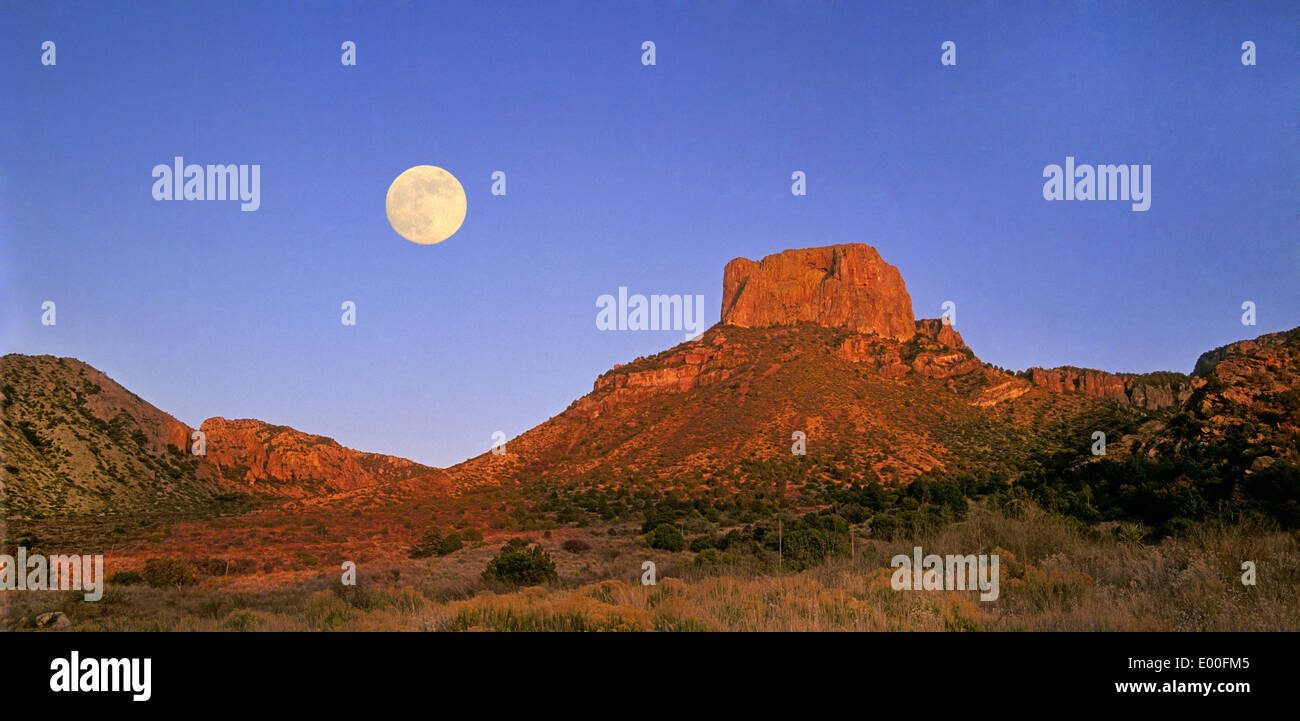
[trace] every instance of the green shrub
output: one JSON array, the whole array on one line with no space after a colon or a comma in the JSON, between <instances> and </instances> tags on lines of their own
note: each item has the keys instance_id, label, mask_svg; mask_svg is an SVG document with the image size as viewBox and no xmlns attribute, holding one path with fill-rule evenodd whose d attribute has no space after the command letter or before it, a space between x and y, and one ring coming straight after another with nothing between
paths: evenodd
<instances>
[{"instance_id":1,"label":"green shrub","mask_svg":"<svg viewBox=\"0 0 1300 721\"><path fill-rule=\"evenodd\" d=\"M661 523L652 530L646 539L652 548L671 551L682 551L685 547L685 541L679 529L671 524Z\"/></svg>"},{"instance_id":2,"label":"green shrub","mask_svg":"<svg viewBox=\"0 0 1300 721\"><path fill-rule=\"evenodd\" d=\"M872 538L884 540L893 540L895 535L901 531L900 525L896 515L882 513L874 515L870 520L870 534Z\"/></svg>"},{"instance_id":3,"label":"green shrub","mask_svg":"<svg viewBox=\"0 0 1300 721\"><path fill-rule=\"evenodd\" d=\"M571 539L566 541L562 544L562 548L566 551L573 553L581 553L590 550L591 546L587 543L578 539Z\"/></svg>"},{"instance_id":4,"label":"green shrub","mask_svg":"<svg viewBox=\"0 0 1300 721\"><path fill-rule=\"evenodd\" d=\"M537 585L556 581L558 577L555 564L546 551L537 545L529 545L521 539L513 539L501 547L499 554L489 562L482 574L483 581L495 581L514 586Z\"/></svg>"},{"instance_id":5,"label":"green shrub","mask_svg":"<svg viewBox=\"0 0 1300 721\"><path fill-rule=\"evenodd\" d=\"M409 558L425 558L433 556L444 556L461 549L464 545L461 536L455 532L445 536L440 531L436 529L425 534L418 543L412 547L409 554Z\"/></svg>"},{"instance_id":6,"label":"green shrub","mask_svg":"<svg viewBox=\"0 0 1300 721\"><path fill-rule=\"evenodd\" d=\"M785 567L797 571L819 564L825 560L831 549L831 544L825 533L819 529L801 528L791 532L785 536L783 543L783 560Z\"/></svg>"},{"instance_id":7,"label":"green shrub","mask_svg":"<svg viewBox=\"0 0 1300 721\"><path fill-rule=\"evenodd\" d=\"M1113 530L1113 535L1116 540L1122 543L1130 545L1140 545L1145 537L1145 533L1139 525L1128 522L1120 522Z\"/></svg>"},{"instance_id":8,"label":"green shrub","mask_svg":"<svg viewBox=\"0 0 1300 721\"><path fill-rule=\"evenodd\" d=\"M694 560L694 564L699 567L706 568L715 568L723 564L729 556L721 553L716 548L706 548L699 552Z\"/></svg>"},{"instance_id":9,"label":"green shrub","mask_svg":"<svg viewBox=\"0 0 1300 721\"><path fill-rule=\"evenodd\" d=\"M138 571L119 571L109 575L106 580L109 583L119 585L135 585L145 582L144 578Z\"/></svg>"},{"instance_id":10,"label":"green shrub","mask_svg":"<svg viewBox=\"0 0 1300 721\"><path fill-rule=\"evenodd\" d=\"M744 543L746 539L744 534L739 529L733 529L719 539L716 545L719 550L726 550L736 548L740 548Z\"/></svg>"},{"instance_id":11,"label":"green shrub","mask_svg":"<svg viewBox=\"0 0 1300 721\"><path fill-rule=\"evenodd\" d=\"M438 556L447 555L461 549L464 545L460 534L452 533L443 539L438 549Z\"/></svg>"},{"instance_id":12,"label":"green shrub","mask_svg":"<svg viewBox=\"0 0 1300 721\"><path fill-rule=\"evenodd\" d=\"M691 551L698 553L707 549L711 549L715 548L717 544L711 536L704 535L692 539L689 547Z\"/></svg>"}]
</instances>

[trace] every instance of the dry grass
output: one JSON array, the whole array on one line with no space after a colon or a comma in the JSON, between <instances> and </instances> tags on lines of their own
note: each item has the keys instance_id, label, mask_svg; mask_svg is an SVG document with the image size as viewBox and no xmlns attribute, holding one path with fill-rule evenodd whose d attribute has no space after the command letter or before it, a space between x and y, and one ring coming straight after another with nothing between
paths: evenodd
<instances>
[{"instance_id":1,"label":"dry grass","mask_svg":"<svg viewBox=\"0 0 1300 721\"><path fill-rule=\"evenodd\" d=\"M969 520L917 541L929 553L999 553L1003 567L1000 599L981 603L974 592L902 592L891 589L889 558L910 551L914 543L870 543L855 562L842 558L799 574L670 578L651 588L611 580L570 590L529 589L507 595L486 595L434 606L417 616L420 627L448 630L939 631L950 630L1155 631L1292 630L1300 629L1300 556L1295 535L1224 529L1144 548L1086 539L1064 520L1033 511L1015 519L980 510ZM1258 586L1240 584L1242 560L1255 560L1259 568Z\"/></svg>"},{"instance_id":2,"label":"dry grass","mask_svg":"<svg viewBox=\"0 0 1300 721\"><path fill-rule=\"evenodd\" d=\"M210 579L200 586L180 589L111 588L99 604L82 603L75 594L29 593L14 597L11 624L22 628L35 613L61 609L74 621L73 630L252 631L280 630L717 631L987 631L1048 630L1267 631L1300 629L1300 545L1295 534L1240 527L1203 527L1190 536L1145 547L1090 537L1067 520L1031 509L1015 517L975 507L968 520L910 542L861 542L855 559L839 558L799 574L768 573L750 566L705 571L689 565L690 555L647 551L635 536L601 537L602 528L582 532L596 547L580 556L559 550L559 543L577 533L558 534L546 544L561 566L560 587L509 591L487 589L476 577L495 547L471 549L428 561L394 561L392 566L370 568L356 587L343 587L326 575L290 580ZM920 544L927 553L998 553L1001 561L1000 599L980 602L975 592L897 591L891 589L889 559ZM662 577L656 586L639 585L640 563L654 557ZM1256 587L1240 584L1241 562L1251 560L1259 567Z\"/></svg>"}]
</instances>

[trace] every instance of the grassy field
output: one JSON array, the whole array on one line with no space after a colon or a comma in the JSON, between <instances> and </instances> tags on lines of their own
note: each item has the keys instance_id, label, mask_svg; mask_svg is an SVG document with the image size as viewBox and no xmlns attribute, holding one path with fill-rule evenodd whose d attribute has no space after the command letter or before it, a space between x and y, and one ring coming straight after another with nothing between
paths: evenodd
<instances>
[{"instance_id":1,"label":"grassy field","mask_svg":"<svg viewBox=\"0 0 1300 721\"><path fill-rule=\"evenodd\" d=\"M479 577L507 535L441 557L410 559L395 555L359 564L356 585L342 586L337 565L285 572L203 576L195 585L167 589L109 583L102 601L87 604L74 592L12 592L4 594L1 622L7 630L33 629L37 615L58 610L71 622L64 630L228 631L1009 631L1028 630L1271 631L1300 629L1300 546L1296 534L1240 525L1203 524L1180 536L1147 545L1088 532L1075 522L1031 508L1012 515L977 504L965 520L915 538L889 541L858 539L853 557L839 556L798 573L782 572L766 557L744 557L731 564L699 566L693 553L650 550L635 525L595 526L528 535L555 559L559 580L549 585L512 589ZM972 591L895 591L890 584L890 559L918 544L929 553L997 553L1000 558L1000 598L982 603ZM645 559L658 564L658 584L644 587L639 581ZM1256 586L1242 584L1242 561L1253 561L1259 571ZM564 550L563 543L577 539L589 547L575 551Z\"/></svg>"}]
</instances>

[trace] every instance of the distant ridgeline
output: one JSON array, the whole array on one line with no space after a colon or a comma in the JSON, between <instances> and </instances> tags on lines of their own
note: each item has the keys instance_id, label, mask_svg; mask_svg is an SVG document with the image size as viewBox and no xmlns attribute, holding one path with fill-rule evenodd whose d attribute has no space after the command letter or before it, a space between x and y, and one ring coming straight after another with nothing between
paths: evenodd
<instances>
[{"instance_id":1,"label":"distant ridgeline","mask_svg":"<svg viewBox=\"0 0 1300 721\"><path fill-rule=\"evenodd\" d=\"M1197 361L1194 373L1117 374L1071 367L1010 372L980 361L957 332L955 314L916 321L901 274L868 245L850 244L782 252L758 261L734 259L725 268L720 323L688 342L614 368L596 378L592 390L562 412L498 448L443 471L403 459L346 449L331 439L255 420L208 419L197 430L158 410L83 362L62 357L9 355L0 360L4 440L0 503L11 517L205 510L379 493L408 502L442 499L480 489L507 488L556 504L576 500L617 515L629 492L712 503L783 503L801 498L834 505L855 518L868 510L957 513L972 493L1015 503L1028 500L1086 521L1131 519L1169 530L1204 517L1259 517L1291 527L1299 525L1300 328L1210 350ZM881 529L918 520L875 513L872 524Z\"/></svg>"}]
</instances>

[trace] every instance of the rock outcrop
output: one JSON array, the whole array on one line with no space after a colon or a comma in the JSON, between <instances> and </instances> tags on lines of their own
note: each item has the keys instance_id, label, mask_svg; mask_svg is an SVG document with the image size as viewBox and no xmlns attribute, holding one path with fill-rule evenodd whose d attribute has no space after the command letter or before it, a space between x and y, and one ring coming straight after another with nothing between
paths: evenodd
<instances>
[{"instance_id":1,"label":"rock outcrop","mask_svg":"<svg viewBox=\"0 0 1300 721\"><path fill-rule=\"evenodd\" d=\"M1192 418L1184 434L1208 443L1223 441L1233 429L1248 431L1250 440L1260 449L1267 449L1268 464L1277 459L1294 460L1300 457L1300 327L1230 344L1202 354L1195 365L1194 378L1203 382L1203 387L1186 406Z\"/></svg>"},{"instance_id":2,"label":"rock outcrop","mask_svg":"<svg viewBox=\"0 0 1300 721\"><path fill-rule=\"evenodd\" d=\"M1032 383L1052 391L1062 393L1082 393L1089 396L1124 402L1128 401L1124 380L1117 375L1102 371L1071 367L1064 367L1049 369L1032 367L1020 374Z\"/></svg>"},{"instance_id":3,"label":"rock outcrop","mask_svg":"<svg viewBox=\"0 0 1300 721\"><path fill-rule=\"evenodd\" d=\"M916 321L916 333L933 340L949 348L956 350L966 350L967 346L961 336L953 326L941 319L924 319Z\"/></svg>"},{"instance_id":4,"label":"rock outcrop","mask_svg":"<svg viewBox=\"0 0 1300 721\"><path fill-rule=\"evenodd\" d=\"M1041 387L1060 393L1081 393L1088 396L1116 401L1124 405L1130 404L1153 410L1173 407L1187 400L1193 392L1203 381L1176 373L1167 372L1150 374L1118 374L1097 370L1066 366L1049 369L1035 367L1019 372L1017 376Z\"/></svg>"},{"instance_id":5,"label":"rock outcrop","mask_svg":"<svg viewBox=\"0 0 1300 721\"><path fill-rule=\"evenodd\" d=\"M328 437L304 433L286 426L279 426L252 419L229 420L218 417L203 421L200 428L206 436L207 462L215 465L224 480L247 487L250 492L289 497L300 497L351 490L404 480L437 470L402 458L361 452L345 447Z\"/></svg>"},{"instance_id":6,"label":"rock outcrop","mask_svg":"<svg viewBox=\"0 0 1300 721\"><path fill-rule=\"evenodd\" d=\"M848 244L807 249L789 250L765 257L759 262L743 258L734 259L725 266L721 318L723 324L755 328L789 324L804 321L902 341L911 338L917 332L910 298L897 268L885 262L874 248L865 244Z\"/></svg>"},{"instance_id":7,"label":"rock outcrop","mask_svg":"<svg viewBox=\"0 0 1300 721\"><path fill-rule=\"evenodd\" d=\"M1255 339L1238 341L1203 353L1196 362L1193 375L1203 377L1217 376L1222 380L1230 382L1240 382L1251 376L1269 377L1270 381L1285 385L1297 379L1297 365L1300 361L1300 328L1263 335Z\"/></svg>"}]
</instances>

